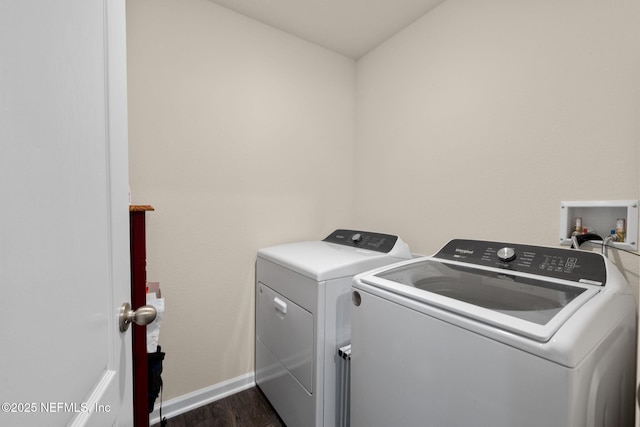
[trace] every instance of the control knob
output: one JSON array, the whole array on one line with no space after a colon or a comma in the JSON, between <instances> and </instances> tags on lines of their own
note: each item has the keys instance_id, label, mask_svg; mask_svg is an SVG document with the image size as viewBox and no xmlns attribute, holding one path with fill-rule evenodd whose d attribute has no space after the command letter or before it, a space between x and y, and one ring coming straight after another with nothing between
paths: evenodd
<instances>
[{"instance_id":1,"label":"control knob","mask_svg":"<svg viewBox=\"0 0 640 427\"><path fill-rule=\"evenodd\" d=\"M352 235L351 240L355 243L359 243L362 239L362 237L360 233L355 233L357 234Z\"/></svg>"},{"instance_id":2,"label":"control knob","mask_svg":"<svg viewBox=\"0 0 640 427\"><path fill-rule=\"evenodd\" d=\"M498 250L497 255L500 260L504 262L509 262L515 259L516 258L516 254L514 248L506 247L505 247Z\"/></svg>"}]
</instances>

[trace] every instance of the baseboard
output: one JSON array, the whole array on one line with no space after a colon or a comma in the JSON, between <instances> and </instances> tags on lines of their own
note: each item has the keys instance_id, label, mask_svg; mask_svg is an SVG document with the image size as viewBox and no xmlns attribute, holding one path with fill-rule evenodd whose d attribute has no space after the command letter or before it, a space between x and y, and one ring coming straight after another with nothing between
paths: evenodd
<instances>
[{"instance_id":1,"label":"baseboard","mask_svg":"<svg viewBox=\"0 0 640 427\"><path fill-rule=\"evenodd\" d=\"M248 373L208 387L162 402L162 416L168 419L175 416L192 410L238 392L242 391L255 386L255 375L253 371ZM150 426L160 422L160 415L159 410L160 402L159 397L155 403L154 411L150 415Z\"/></svg>"}]
</instances>

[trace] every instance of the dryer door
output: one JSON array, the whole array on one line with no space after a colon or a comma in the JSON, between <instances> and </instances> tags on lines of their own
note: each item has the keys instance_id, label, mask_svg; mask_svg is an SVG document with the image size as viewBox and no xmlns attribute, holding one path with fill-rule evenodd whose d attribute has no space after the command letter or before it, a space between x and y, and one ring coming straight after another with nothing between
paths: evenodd
<instances>
[{"instance_id":1,"label":"dryer door","mask_svg":"<svg viewBox=\"0 0 640 427\"><path fill-rule=\"evenodd\" d=\"M270 351L275 357L297 380L311 395L313 391L313 359L314 337L313 318L312 314L288 299L262 283L258 283L258 311L257 334L258 338Z\"/></svg>"}]
</instances>

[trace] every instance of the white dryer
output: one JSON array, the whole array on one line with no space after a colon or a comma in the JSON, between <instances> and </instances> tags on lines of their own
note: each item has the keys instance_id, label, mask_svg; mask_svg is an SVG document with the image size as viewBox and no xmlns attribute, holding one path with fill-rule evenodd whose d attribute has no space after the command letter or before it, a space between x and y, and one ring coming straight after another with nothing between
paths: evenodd
<instances>
[{"instance_id":1,"label":"white dryer","mask_svg":"<svg viewBox=\"0 0 640 427\"><path fill-rule=\"evenodd\" d=\"M351 426L356 427L417 426L532 427L546 426L565 427L626 427L634 424L636 345L636 305L634 295L619 271L601 254L583 251L484 241L452 240L432 257L419 258L355 276L353 288L351 366Z\"/></svg>"},{"instance_id":2,"label":"white dryer","mask_svg":"<svg viewBox=\"0 0 640 427\"><path fill-rule=\"evenodd\" d=\"M337 230L322 241L310 241L281 245L258 250L256 270L256 382L288 427L337 426L336 400L338 349L350 342L350 293L353 276L358 273L411 258L409 247L399 237L385 234L351 230Z\"/></svg>"}]
</instances>

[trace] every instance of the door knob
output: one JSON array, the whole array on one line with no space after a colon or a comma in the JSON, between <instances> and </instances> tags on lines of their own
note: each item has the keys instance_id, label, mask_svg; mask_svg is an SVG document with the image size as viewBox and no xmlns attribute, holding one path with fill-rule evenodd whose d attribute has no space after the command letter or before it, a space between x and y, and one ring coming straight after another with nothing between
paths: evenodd
<instances>
[{"instance_id":1,"label":"door knob","mask_svg":"<svg viewBox=\"0 0 640 427\"><path fill-rule=\"evenodd\" d=\"M153 306L147 305L140 307L136 310L132 310L129 303L123 303L120 310L119 321L120 331L124 332L128 330L129 326L132 322L142 326L147 325L155 320L157 313L156 309Z\"/></svg>"}]
</instances>

